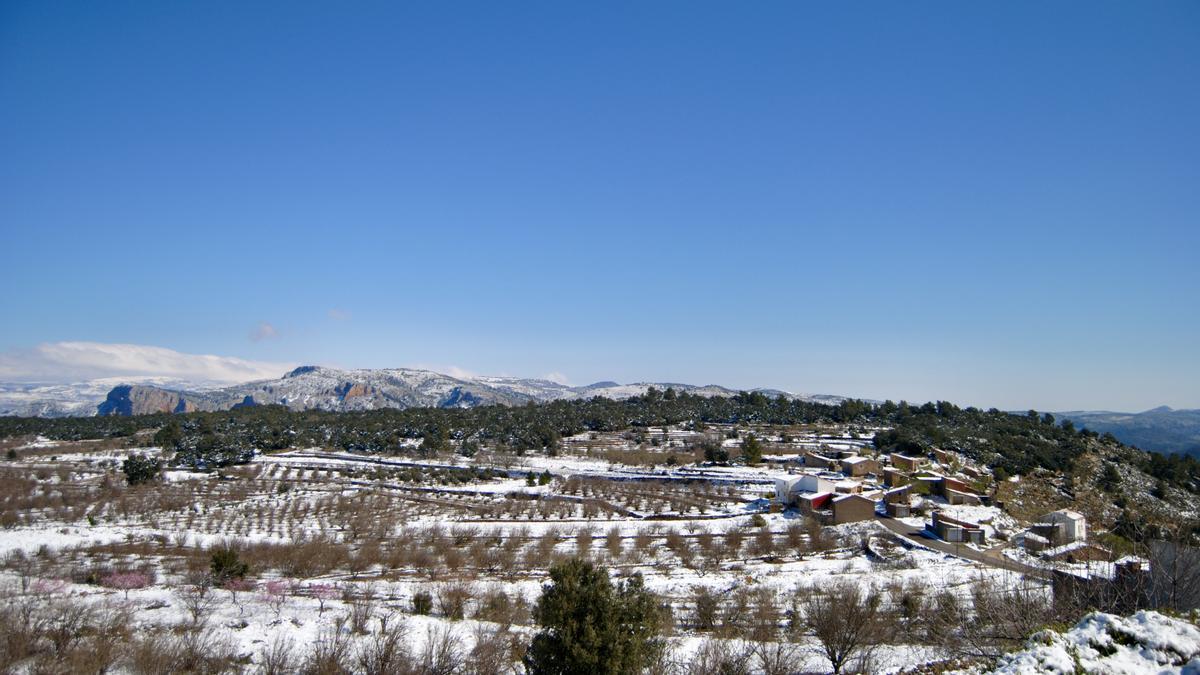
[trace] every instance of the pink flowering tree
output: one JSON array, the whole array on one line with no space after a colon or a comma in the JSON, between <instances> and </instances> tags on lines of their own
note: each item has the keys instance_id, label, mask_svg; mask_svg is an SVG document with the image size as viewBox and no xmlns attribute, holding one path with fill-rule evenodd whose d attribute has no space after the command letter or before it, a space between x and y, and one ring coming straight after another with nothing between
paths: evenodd
<instances>
[{"instance_id":1,"label":"pink flowering tree","mask_svg":"<svg viewBox=\"0 0 1200 675\"><path fill-rule=\"evenodd\" d=\"M342 593L336 584L320 584L310 584L307 588L311 595L318 601L319 607L319 614L323 614L327 602L338 598Z\"/></svg>"},{"instance_id":2,"label":"pink flowering tree","mask_svg":"<svg viewBox=\"0 0 1200 675\"><path fill-rule=\"evenodd\" d=\"M46 579L39 578L34 580L28 590L34 595L44 597L55 595L66 590L68 584L65 580L52 578Z\"/></svg>"},{"instance_id":3,"label":"pink flowering tree","mask_svg":"<svg viewBox=\"0 0 1200 675\"><path fill-rule=\"evenodd\" d=\"M230 593L231 599L239 610L239 615L244 614L244 607L242 603L243 593L248 593L254 591L256 587L253 581L242 578L232 578L223 583L223 588Z\"/></svg>"},{"instance_id":4,"label":"pink flowering tree","mask_svg":"<svg viewBox=\"0 0 1200 675\"><path fill-rule=\"evenodd\" d=\"M128 572L119 572L111 574L101 579L101 584L106 587L112 588L123 591L125 599L127 602L129 592L133 590L145 588L151 585L151 577L143 572L132 571Z\"/></svg>"},{"instance_id":5,"label":"pink flowering tree","mask_svg":"<svg viewBox=\"0 0 1200 675\"><path fill-rule=\"evenodd\" d=\"M275 615L276 621L280 617L282 609L293 589L293 583L289 580L283 579L267 581L262 588L260 599L270 606Z\"/></svg>"}]
</instances>

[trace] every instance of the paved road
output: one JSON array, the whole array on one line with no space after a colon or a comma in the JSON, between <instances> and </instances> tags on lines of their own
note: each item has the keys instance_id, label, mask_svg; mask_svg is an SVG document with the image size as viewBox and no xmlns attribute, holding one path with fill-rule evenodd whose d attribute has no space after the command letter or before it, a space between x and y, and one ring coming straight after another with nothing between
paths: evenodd
<instances>
[{"instance_id":1,"label":"paved road","mask_svg":"<svg viewBox=\"0 0 1200 675\"><path fill-rule=\"evenodd\" d=\"M982 552L968 546L946 542L926 535L924 529L914 527L889 517L877 516L876 520L893 532L930 549L990 566L1044 579L1049 579L1049 571L1022 564L1003 556L1001 552L1003 545Z\"/></svg>"}]
</instances>

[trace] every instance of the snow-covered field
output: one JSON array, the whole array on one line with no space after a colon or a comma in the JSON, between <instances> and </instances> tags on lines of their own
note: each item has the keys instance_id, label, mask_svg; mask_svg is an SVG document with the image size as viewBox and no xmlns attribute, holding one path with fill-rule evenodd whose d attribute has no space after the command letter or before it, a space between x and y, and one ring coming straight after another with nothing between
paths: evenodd
<instances>
[{"instance_id":1,"label":"snow-covered field","mask_svg":"<svg viewBox=\"0 0 1200 675\"><path fill-rule=\"evenodd\" d=\"M450 641L466 650L497 637L525 642L535 629L529 617L553 562L577 555L608 567L617 578L638 574L672 611L674 628L668 641L677 664L693 662L719 643L736 654L762 642L747 642L753 621L790 654L797 669L818 673L830 667L813 637L788 633L792 602L822 589L846 583L879 596L889 609L917 599L951 596L967 607L981 587L997 593L1029 584L1017 574L937 551L895 535L874 520L825 528L793 511L778 512L765 497L781 469L769 467L619 464L586 446L618 446L619 438L568 438L559 456L448 455L431 458L365 456L305 449L260 456L248 465L208 473L171 469L153 484L125 487L119 464L130 455L160 456L156 447L106 449L36 440L24 447L39 452L0 464L9 513L17 514L0 528L0 586L9 597L117 608L140 630L199 625L228 645L243 670L259 668L286 638L298 654L331 640L343 640L351 651L403 623L412 653ZM902 632L889 636L872 656L872 670L895 671L944 658L947 650ZM215 549L232 548L250 568L245 583L207 590L204 603L195 598ZM1010 527L995 507L949 507L956 516ZM715 625L700 625L698 601L707 595L721 603ZM770 605L752 620L736 607ZM663 439L686 438L689 432L657 429Z\"/></svg>"}]
</instances>

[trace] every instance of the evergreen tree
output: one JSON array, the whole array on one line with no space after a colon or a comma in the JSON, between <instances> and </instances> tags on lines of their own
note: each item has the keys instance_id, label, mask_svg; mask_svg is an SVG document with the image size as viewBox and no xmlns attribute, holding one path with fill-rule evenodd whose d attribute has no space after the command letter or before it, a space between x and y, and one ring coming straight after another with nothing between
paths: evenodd
<instances>
[{"instance_id":1,"label":"evergreen tree","mask_svg":"<svg viewBox=\"0 0 1200 675\"><path fill-rule=\"evenodd\" d=\"M129 485L136 485L156 479L161 472L161 460L150 458L138 454L134 454L125 459L121 466Z\"/></svg>"},{"instance_id":2,"label":"evergreen tree","mask_svg":"<svg viewBox=\"0 0 1200 675\"><path fill-rule=\"evenodd\" d=\"M529 675L557 675L593 673L604 675L638 674L651 665L662 652L664 645L658 634L664 618L663 611L654 595L644 589L640 575L636 575L614 588L606 570L578 557L550 567L550 585L545 586L533 614L542 628L534 638L524 660Z\"/></svg>"},{"instance_id":3,"label":"evergreen tree","mask_svg":"<svg viewBox=\"0 0 1200 675\"><path fill-rule=\"evenodd\" d=\"M173 449L177 449L182 440L182 432L178 420L172 419L155 433L154 440L155 445L166 450Z\"/></svg>"},{"instance_id":4,"label":"evergreen tree","mask_svg":"<svg viewBox=\"0 0 1200 675\"><path fill-rule=\"evenodd\" d=\"M747 465L756 465L761 462L763 453L762 446L755 435L749 433L743 441L741 449L742 456Z\"/></svg>"},{"instance_id":5,"label":"evergreen tree","mask_svg":"<svg viewBox=\"0 0 1200 675\"><path fill-rule=\"evenodd\" d=\"M220 586L234 579L242 579L249 571L248 564L240 560L238 552L230 547L223 547L212 552L210 563L210 570L213 581Z\"/></svg>"},{"instance_id":6,"label":"evergreen tree","mask_svg":"<svg viewBox=\"0 0 1200 675\"><path fill-rule=\"evenodd\" d=\"M1106 492L1111 492L1120 486L1121 477L1119 472L1113 464L1105 462L1103 470L1098 481L1099 486Z\"/></svg>"}]
</instances>

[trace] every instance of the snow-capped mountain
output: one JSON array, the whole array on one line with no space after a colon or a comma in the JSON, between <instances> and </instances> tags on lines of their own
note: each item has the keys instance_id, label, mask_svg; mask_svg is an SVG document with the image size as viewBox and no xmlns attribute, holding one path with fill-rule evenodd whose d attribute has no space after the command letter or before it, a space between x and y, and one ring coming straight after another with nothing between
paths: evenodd
<instances>
[{"instance_id":1,"label":"snow-capped mountain","mask_svg":"<svg viewBox=\"0 0 1200 675\"><path fill-rule=\"evenodd\" d=\"M426 370L401 368L347 370L303 365L280 378L219 387L143 378L137 381L98 380L83 384L40 387L5 385L0 391L0 415L63 415L114 414L123 415L204 410L222 410L244 405L280 404L296 410L307 409L346 411L416 407L469 407L491 404L517 405L526 403L598 397L621 399L643 394L651 387L708 396L736 395L736 390L714 385L699 386L676 383L632 383L601 382L575 387L544 379L483 376L456 377ZM841 401L845 397L824 395L808 396L773 390L756 390L770 396L784 395L789 397L829 403Z\"/></svg>"},{"instance_id":2,"label":"snow-capped mountain","mask_svg":"<svg viewBox=\"0 0 1200 675\"><path fill-rule=\"evenodd\" d=\"M144 376L140 377L108 377L73 383L42 383L32 382L8 383L0 382L0 416L31 416L46 417L87 416L96 414L98 405L115 386L130 384L175 390L202 391L220 386L220 384L169 377Z\"/></svg>"}]
</instances>

